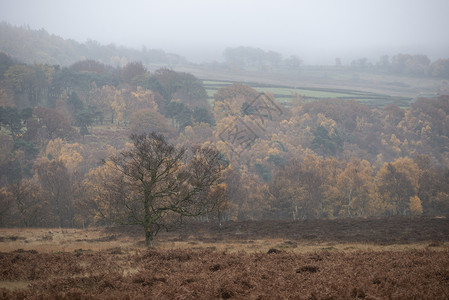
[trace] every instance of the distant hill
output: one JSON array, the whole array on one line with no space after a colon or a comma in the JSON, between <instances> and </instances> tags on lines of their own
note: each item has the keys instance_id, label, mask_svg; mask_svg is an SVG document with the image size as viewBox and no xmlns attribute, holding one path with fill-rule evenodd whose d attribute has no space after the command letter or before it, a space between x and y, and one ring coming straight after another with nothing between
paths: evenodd
<instances>
[{"instance_id":1,"label":"distant hill","mask_svg":"<svg viewBox=\"0 0 449 300\"><path fill-rule=\"evenodd\" d=\"M26 26L13 26L5 22L0 22L0 51L17 60L27 63L48 63L54 65L68 66L80 60L87 59L98 60L106 64L114 66L118 65L122 66L131 61L141 61L144 65L159 64L173 65L186 62L185 58L175 54L166 53L165 51L156 49L147 49L137 50L124 47L118 47L114 45L102 45L95 41L90 40L85 43L80 43L70 39L64 39L60 37L49 33L45 29L33 30Z\"/></svg>"}]
</instances>

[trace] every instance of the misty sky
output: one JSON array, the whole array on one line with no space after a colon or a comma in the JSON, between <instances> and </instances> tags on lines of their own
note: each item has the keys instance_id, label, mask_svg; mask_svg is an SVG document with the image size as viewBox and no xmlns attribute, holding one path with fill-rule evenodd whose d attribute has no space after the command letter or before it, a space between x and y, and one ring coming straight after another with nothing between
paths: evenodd
<instances>
[{"instance_id":1,"label":"misty sky","mask_svg":"<svg viewBox=\"0 0 449 300\"><path fill-rule=\"evenodd\" d=\"M143 46L180 54L196 62L223 59L222 53L226 47L249 46L281 52L284 56L297 55L307 64L333 63L338 56L347 64L353 59L367 57L374 62L383 54L393 55L399 53L426 54L433 60L440 57L449 58L449 0L311 0L307 1L267 0L159 0L129 0L125 1L103 0L0 0L0 20L15 25L28 25L33 29L46 29L49 33L83 42L89 39L97 40L102 44L123 45L139 49Z\"/></svg>"}]
</instances>

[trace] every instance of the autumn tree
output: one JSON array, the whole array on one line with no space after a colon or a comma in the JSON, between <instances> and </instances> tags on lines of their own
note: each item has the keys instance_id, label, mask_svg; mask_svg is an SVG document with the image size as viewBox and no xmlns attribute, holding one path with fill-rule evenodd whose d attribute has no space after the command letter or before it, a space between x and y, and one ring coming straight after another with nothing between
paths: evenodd
<instances>
[{"instance_id":1,"label":"autumn tree","mask_svg":"<svg viewBox=\"0 0 449 300\"><path fill-rule=\"evenodd\" d=\"M332 204L332 197L329 197L329 189L336 185L335 179L338 177L337 161L333 158L324 159L309 150L305 155L304 160L292 159L282 166L275 175L270 185L270 190L276 201L274 205L273 213L277 218L310 219L330 216L334 214Z\"/></svg>"},{"instance_id":2,"label":"autumn tree","mask_svg":"<svg viewBox=\"0 0 449 300\"><path fill-rule=\"evenodd\" d=\"M76 62L70 66L71 69L80 72L95 72L101 74L103 74L107 72L108 67L104 64L98 61L90 59L85 59L87 60L82 60Z\"/></svg>"},{"instance_id":3,"label":"autumn tree","mask_svg":"<svg viewBox=\"0 0 449 300\"><path fill-rule=\"evenodd\" d=\"M244 100L250 101L254 100L259 94L256 90L247 85L242 84L238 83L234 83L234 84L218 89L217 93L214 96L215 101L223 101L227 99L232 99L238 97L242 97L246 99Z\"/></svg>"},{"instance_id":4,"label":"autumn tree","mask_svg":"<svg viewBox=\"0 0 449 300\"><path fill-rule=\"evenodd\" d=\"M255 90L249 86L237 83L224 87L220 88L214 96L214 103L213 112L215 120L218 122L222 119L231 116L237 117L242 115L243 110L258 97L260 93Z\"/></svg>"},{"instance_id":5,"label":"autumn tree","mask_svg":"<svg viewBox=\"0 0 449 300\"><path fill-rule=\"evenodd\" d=\"M393 162L385 163L383 167L378 171L375 181L379 195L384 202L388 211L394 215L399 215L422 214L422 208L421 201L417 195L419 186L419 169L416 163L411 158L400 158Z\"/></svg>"},{"instance_id":6,"label":"autumn tree","mask_svg":"<svg viewBox=\"0 0 449 300\"><path fill-rule=\"evenodd\" d=\"M185 104L191 108L202 106L208 107L207 94L201 81L191 74L188 73L178 72L164 68L162 69L156 70L155 75L157 79L157 84L152 84L157 88L156 91L161 93L167 101L174 99L180 99Z\"/></svg>"},{"instance_id":7,"label":"autumn tree","mask_svg":"<svg viewBox=\"0 0 449 300\"><path fill-rule=\"evenodd\" d=\"M77 143L68 143L59 138L49 141L43 153L48 159L52 160L61 161L70 173L76 170L83 161L83 157L84 147Z\"/></svg>"},{"instance_id":8,"label":"autumn tree","mask_svg":"<svg viewBox=\"0 0 449 300\"><path fill-rule=\"evenodd\" d=\"M311 144L311 148L321 154L326 155L333 155L337 154L337 152L342 150L343 142L338 132L339 131L334 130L334 132L330 134L326 128L320 125L313 132L314 138Z\"/></svg>"},{"instance_id":9,"label":"autumn tree","mask_svg":"<svg viewBox=\"0 0 449 300\"><path fill-rule=\"evenodd\" d=\"M22 94L27 96L28 104L27 102L25 106L29 105L34 106L38 104L42 97L42 91L48 87L45 74L41 69L33 66L21 65L14 65L9 68L4 74L6 86L15 92L16 96Z\"/></svg>"},{"instance_id":10,"label":"autumn tree","mask_svg":"<svg viewBox=\"0 0 449 300\"><path fill-rule=\"evenodd\" d=\"M12 203L10 195L8 192L6 187L2 187L0 190L0 226L4 226L8 223L9 219L10 211L12 207Z\"/></svg>"},{"instance_id":11,"label":"autumn tree","mask_svg":"<svg viewBox=\"0 0 449 300\"><path fill-rule=\"evenodd\" d=\"M196 216L206 214L215 207L215 200L208 197L200 197L202 193L219 180L222 168L221 155L211 147L194 147L189 155L186 149L182 148L178 149L173 145L167 142L163 135L152 133L151 134L131 135L133 146L108 159L112 163L115 171L123 175L121 184L126 190L124 197L115 209L115 221L124 224L133 224L142 226L145 232L146 246L152 246L154 237L161 228L167 226L167 222L179 216Z\"/></svg>"},{"instance_id":12,"label":"autumn tree","mask_svg":"<svg viewBox=\"0 0 449 300\"><path fill-rule=\"evenodd\" d=\"M26 179L13 183L6 187L0 190L0 198L4 199L2 203L8 209L7 216L2 215L2 210L0 210L0 220L5 217L9 220L8 224L22 227L41 226L48 224L45 220L49 218L48 211L48 204L44 194L38 182L33 178L31 179Z\"/></svg>"},{"instance_id":13,"label":"autumn tree","mask_svg":"<svg viewBox=\"0 0 449 300\"><path fill-rule=\"evenodd\" d=\"M203 107L195 107L192 114L193 120L196 123L206 123L213 126L214 124L215 126L215 121L213 117L213 116L209 110Z\"/></svg>"},{"instance_id":14,"label":"autumn tree","mask_svg":"<svg viewBox=\"0 0 449 300\"><path fill-rule=\"evenodd\" d=\"M192 122L192 110L185 104L179 100L172 100L166 104L164 111L166 116L172 120L172 126L178 129L178 131L182 131L185 127L193 125Z\"/></svg>"},{"instance_id":15,"label":"autumn tree","mask_svg":"<svg viewBox=\"0 0 449 300\"><path fill-rule=\"evenodd\" d=\"M135 112L141 109L149 108L158 109L158 104L154 101L155 97L154 93L150 90L142 88L143 87L138 86L135 90L130 92L130 95L126 97L127 99L127 105L128 109L132 112Z\"/></svg>"},{"instance_id":16,"label":"autumn tree","mask_svg":"<svg viewBox=\"0 0 449 300\"><path fill-rule=\"evenodd\" d=\"M35 164L35 171L39 182L44 192L44 196L49 201L52 212L55 218L55 222L52 224L61 227L67 227L72 225L73 213L71 198L71 177L64 163L60 160L50 160L44 159Z\"/></svg>"},{"instance_id":17,"label":"autumn tree","mask_svg":"<svg viewBox=\"0 0 449 300\"><path fill-rule=\"evenodd\" d=\"M367 161L354 158L347 164L345 169L337 176L337 191L340 195L342 210L339 214L351 217L356 216L366 217L375 213L375 186L373 182L373 171L369 162Z\"/></svg>"},{"instance_id":18,"label":"autumn tree","mask_svg":"<svg viewBox=\"0 0 449 300\"><path fill-rule=\"evenodd\" d=\"M176 135L175 129L169 125L165 117L156 110L151 108L147 108L136 111L132 114L130 120L130 128L132 133L137 134L141 134L145 133L156 132L163 135L168 137L172 137Z\"/></svg>"},{"instance_id":19,"label":"autumn tree","mask_svg":"<svg viewBox=\"0 0 449 300\"><path fill-rule=\"evenodd\" d=\"M18 108L12 107L0 107L0 126L5 128L9 131L13 141L16 141L20 136L22 132L23 127L24 127L21 115L17 109Z\"/></svg>"},{"instance_id":20,"label":"autumn tree","mask_svg":"<svg viewBox=\"0 0 449 300\"><path fill-rule=\"evenodd\" d=\"M230 210L231 204L228 200L228 192L226 183L222 182L211 185L209 189L201 194L201 197L205 197L208 199L207 201L215 203L215 208L210 213L205 216L200 216L200 221L202 217L207 221L213 219L217 221L221 226L222 222L230 220Z\"/></svg>"},{"instance_id":21,"label":"autumn tree","mask_svg":"<svg viewBox=\"0 0 449 300\"><path fill-rule=\"evenodd\" d=\"M124 100L121 96L120 90L118 90L113 86L106 85L100 88L94 82L91 88L89 97L91 101L91 103L100 109L104 116L109 116L111 124L113 123L117 115L117 111L121 112L125 109L124 105Z\"/></svg>"},{"instance_id":22,"label":"autumn tree","mask_svg":"<svg viewBox=\"0 0 449 300\"><path fill-rule=\"evenodd\" d=\"M233 183L238 185L236 186L229 186L229 189L237 189L237 198L229 199L230 203L234 203L238 210L237 217L240 220L260 220L267 216L272 208L273 198L269 191L268 184L264 182L255 174L251 173L246 170L241 170L239 176L240 180Z\"/></svg>"},{"instance_id":23,"label":"autumn tree","mask_svg":"<svg viewBox=\"0 0 449 300\"><path fill-rule=\"evenodd\" d=\"M76 136L76 132L70 124L65 116L60 113L56 110L51 108L41 107L36 107L34 110L34 115L38 123L41 135L41 142L44 146L49 141L57 138L68 139Z\"/></svg>"},{"instance_id":24,"label":"autumn tree","mask_svg":"<svg viewBox=\"0 0 449 300\"><path fill-rule=\"evenodd\" d=\"M196 123L192 126L187 126L177 139L178 144L183 146L188 147L205 143L214 143L214 135L213 128L209 124L205 123Z\"/></svg>"},{"instance_id":25,"label":"autumn tree","mask_svg":"<svg viewBox=\"0 0 449 300\"><path fill-rule=\"evenodd\" d=\"M443 215L449 213L449 173L447 168L436 167L431 161L430 157L427 155L418 155L413 159L420 169L419 176L419 186L417 194L422 203L423 214L430 215Z\"/></svg>"},{"instance_id":26,"label":"autumn tree","mask_svg":"<svg viewBox=\"0 0 449 300\"><path fill-rule=\"evenodd\" d=\"M0 186L17 182L32 175L32 166L35 158L39 151L33 144L21 139L14 142L12 140L2 137L1 142L2 146L0 150L4 151L0 157Z\"/></svg>"},{"instance_id":27,"label":"autumn tree","mask_svg":"<svg viewBox=\"0 0 449 300\"><path fill-rule=\"evenodd\" d=\"M121 79L125 82L129 83L134 78L137 76L145 75L143 74L147 73L147 71L146 67L141 63L143 62L130 62L123 67L121 71Z\"/></svg>"},{"instance_id":28,"label":"autumn tree","mask_svg":"<svg viewBox=\"0 0 449 300\"><path fill-rule=\"evenodd\" d=\"M84 198L76 200L76 205L79 209L80 213L92 218L92 219L95 224L106 225L111 225L120 215L117 209L121 206L122 201L125 197L126 187L122 185L123 179L123 175L116 171L112 162L113 161L108 161L94 169L90 170L83 181L84 191Z\"/></svg>"}]
</instances>

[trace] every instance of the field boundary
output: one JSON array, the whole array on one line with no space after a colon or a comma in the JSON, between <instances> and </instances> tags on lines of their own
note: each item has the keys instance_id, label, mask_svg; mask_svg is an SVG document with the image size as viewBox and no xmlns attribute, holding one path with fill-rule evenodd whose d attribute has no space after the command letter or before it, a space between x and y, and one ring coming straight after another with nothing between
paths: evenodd
<instances>
[{"instance_id":1,"label":"field boundary","mask_svg":"<svg viewBox=\"0 0 449 300\"><path fill-rule=\"evenodd\" d=\"M213 95L218 89L224 87L237 83L241 83L249 86L260 92L271 92L275 98L284 105L289 106L294 97L299 94L304 102L309 102L324 99L354 100L373 108L382 107L390 104L394 104L402 108L407 108L414 99L407 97L395 96L353 89L339 88L316 87L296 86L263 83L257 82L244 82L236 81L207 79L203 78L202 80L210 101L213 101Z\"/></svg>"}]
</instances>

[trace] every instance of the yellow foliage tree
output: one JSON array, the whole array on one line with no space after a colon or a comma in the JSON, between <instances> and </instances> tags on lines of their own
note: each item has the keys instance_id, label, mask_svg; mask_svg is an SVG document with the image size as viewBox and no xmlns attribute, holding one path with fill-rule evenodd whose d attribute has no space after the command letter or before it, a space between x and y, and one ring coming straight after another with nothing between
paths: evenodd
<instances>
[{"instance_id":1,"label":"yellow foliage tree","mask_svg":"<svg viewBox=\"0 0 449 300\"><path fill-rule=\"evenodd\" d=\"M236 96L236 97L219 101L214 101L213 113L216 121L218 121L224 118L231 116L236 117L241 116L241 112L242 106L246 99L242 96Z\"/></svg>"},{"instance_id":2,"label":"yellow foliage tree","mask_svg":"<svg viewBox=\"0 0 449 300\"><path fill-rule=\"evenodd\" d=\"M276 200L275 205L280 214L281 218L293 216L294 219L303 219L323 217L334 215L333 200L334 191L332 189L337 185L336 180L339 171L337 159L331 158L324 159L309 150L305 152L303 162L297 159L293 159L289 161L276 173L270 186L271 191Z\"/></svg>"},{"instance_id":3,"label":"yellow foliage tree","mask_svg":"<svg viewBox=\"0 0 449 300\"><path fill-rule=\"evenodd\" d=\"M191 126L187 126L180 134L177 140L179 144L186 147L202 144L207 142L211 142L213 143L215 139L214 132L213 128L209 124L205 123L196 123Z\"/></svg>"},{"instance_id":4,"label":"yellow foliage tree","mask_svg":"<svg viewBox=\"0 0 449 300\"><path fill-rule=\"evenodd\" d=\"M111 161L106 161L106 163L90 171L87 175L83 182L85 188L86 196L80 206L86 213L92 217L95 223L100 224L112 224L114 219L116 218L119 213L116 209L118 201L120 201L123 191L120 186L122 175L116 171Z\"/></svg>"},{"instance_id":5,"label":"yellow foliage tree","mask_svg":"<svg viewBox=\"0 0 449 300\"><path fill-rule=\"evenodd\" d=\"M358 216L367 216L376 214L375 199L375 186L373 182L373 171L369 161L357 159L352 159L346 166L345 170L338 175L337 180L337 191L341 200L342 210L342 214L349 217Z\"/></svg>"},{"instance_id":6,"label":"yellow foliage tree","mask_svg":"<svg viewBox=\"0 0 449 300\"><path fill-rule=\"evenodd\" d=\"M385 163L383 167L378 172L376 176L375 181L380 199L384 202L388 211L394 215L407 215L411 213L411 207L417 209L416 198L419 185L419 174L420 170L417 164L410 158L406 157L407 158L400 158L390 163ZM411 199L416 202L411 206Z\"/></svg>"},{"instance_id":7,"label":"yellow foliage tree","mask_svg":"<svg viewBox=\"0 0 449 300\"><path fill-rule=\"evenodd\" d=\"M61 160L69 170L72 171L77 170L77 169L83 161L84 148L81 144L75 143L71 144L66 142L59 138L49 141L45 149L45 156L50 159Z\"/></svg>"},{"instance_id":8,"label":"yellow foliage tree","mask_svg":"<svg viewBox=\"0 0 449 300\"><path fill-rule=\"evenodd\" d=\"M216 218L220 225L222 221L230 220L231 216L230 210L232 205L228 200L227 196L228 192L227 184L223 182L219 182L221 183L216 183L210 186L210 188L205 196L210 199L214 199L214 201L207 201L215 204L211 211L212 216L216 217Z\"/></svg>"},{"instance_id":9,"label":"yellow foliage tree","mask_svg":"<svg viewBox=\"0 0 449 300\"><path fill-rule=\"evenodd\" d=\"M241 170L241 187L240 196L241 198L238 204L238 220L256 220L261 219L271 210L273 199L269 191L268 185L261 180L258 176L245 170Z\"/></svg>"},{"instance_id":10,"label":"yellow foliage tree","mask_svg":"<svg viewBox=\"0 0 449 300\"><path fill-rule=\"evenodd\" d=\"M138 109L151 108L157 110L158 106L155 101L153 92L151 90L145 89L139 86L138 86L135 91L131 92L132 99L131 97L128 101L128 106L132 113L133 112L137 111Z\"/></svg>"},{"instance_id":11,"label":"yellow foliage tree","mask_svg":"<svg viewBox=\"0 0 449 300\"><path fill-rule=\"evenodd\" d=\"M409 201L409 205L410 213L414 215L420 215L423 213L423 209L421 203L421 201L417 195L410 197Z\"/></svg>"},{"instance_id":12,"label":"yellow foliage tree","mask_svg":"<svg viewBox=\"0 0 449 300\"><path fill-rule=\"evenodd\" d=\"M123 91L117 89L114 91L113 100L111 104L111 107L115 113L117 123L119 124L125 120L125 115L127 108L127 106L123 95Z\"/></svg>"}]
</instances>

